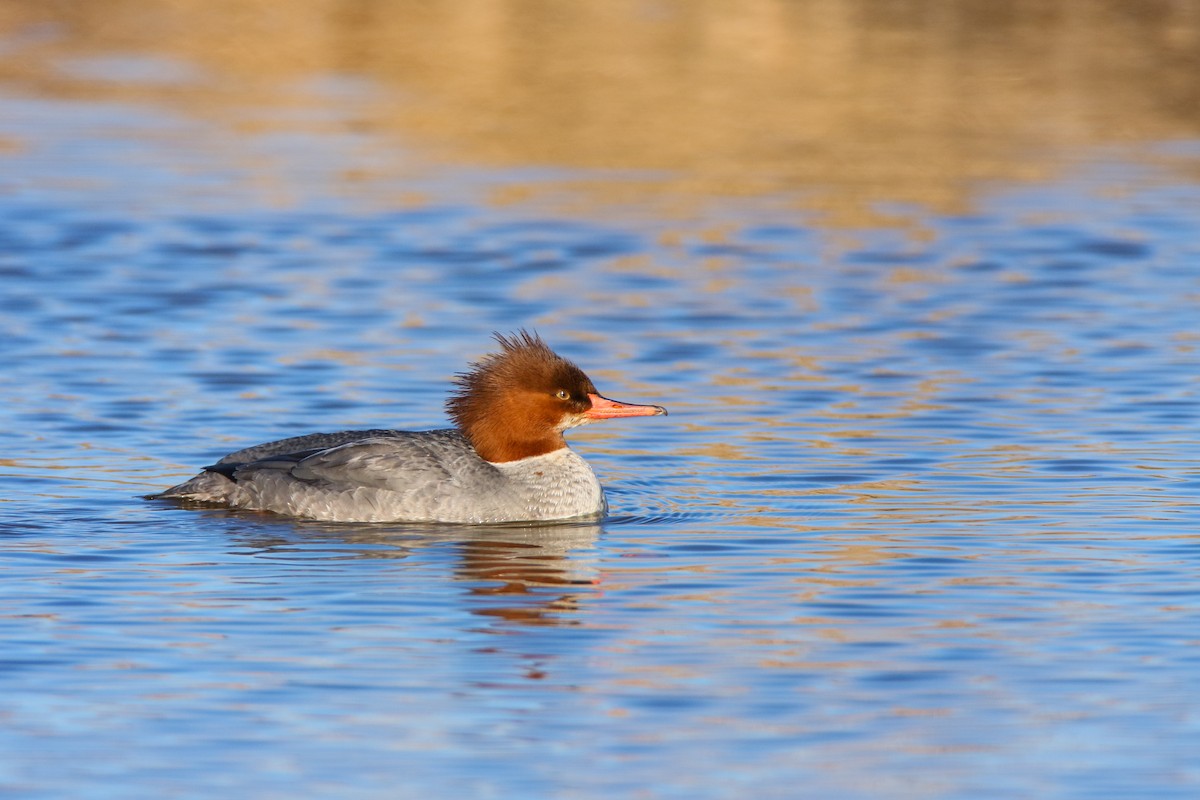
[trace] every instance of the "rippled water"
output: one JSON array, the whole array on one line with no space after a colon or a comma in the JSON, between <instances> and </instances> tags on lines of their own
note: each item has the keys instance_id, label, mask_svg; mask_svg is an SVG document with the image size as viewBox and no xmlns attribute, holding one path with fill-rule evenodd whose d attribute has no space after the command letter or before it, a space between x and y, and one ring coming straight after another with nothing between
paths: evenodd
<instances>
[{"instance_id":1,"label":"rippled water","mask_svg":"<svg viewBox=\"0 0 1200 800\"><path fill-rule=\"evenodd\" d=\"M718 199L680 215L635 205L593 216L552 202L498 203L487 192L513 172L478 170L419 178L430 202L394 204L327 192L348 140L329 134L261 145L300 176L283 201L198 121L115 104L7 97L0 105L8 134L39 145L4 157L0 185L0 641L0 793L23 797L197 796L490 797L1194 798L1200 789L1200 357L1200 191L1194 142L1093 152L1041 183L978 186L975 208L956 215L908 207L881 208L893 226L838 229L786 198ZM607 485L612 515L600 524L486 528L316 524L254 514L185 510L140 499L233 449L285 435L349 427L440 427L448 377L488 349L490 331L533 327L613 397L668 406L671 417L594 425L571 436ZM597 176L528 172L530 184Z\"/></svg>"}]
</instances>

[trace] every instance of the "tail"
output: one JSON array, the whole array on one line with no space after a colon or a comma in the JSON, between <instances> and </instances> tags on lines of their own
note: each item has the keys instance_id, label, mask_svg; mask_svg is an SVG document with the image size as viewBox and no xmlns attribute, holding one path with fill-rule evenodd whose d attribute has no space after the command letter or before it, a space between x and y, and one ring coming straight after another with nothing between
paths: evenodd
<instances>
[{"instance_id":1,"label":"tail","mask_svg":"<svg viewBox=\"0 0 1200 800\"><path fill-rule=\"evenodd\" d=\"M145 499L177 499L198 502L228 505L237 488L235 482L224 474L207 469L184 483L169 488L157 494L148 495Z\"/></svg>"}]
</instances>

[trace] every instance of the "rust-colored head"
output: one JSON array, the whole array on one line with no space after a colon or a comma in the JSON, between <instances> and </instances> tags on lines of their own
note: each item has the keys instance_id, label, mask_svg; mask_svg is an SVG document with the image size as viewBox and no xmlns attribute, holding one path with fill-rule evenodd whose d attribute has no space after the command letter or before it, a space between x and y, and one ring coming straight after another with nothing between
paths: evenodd
<instances>
[{"instance_id":1,"label":"rust-colored head","mask_svg":"<svg viewBox=\"0 0 1200 800\"><path fill-rule=\"evenodd\" d=\"M523 330L509 336L493 334L502 350L486 356L456 377L457 390L447 401L448 413L482 458L496 464L548 453L566 446L563 431L596 420L621 417L661 415L667 412L659 406L620 403L600 396L589 377L574 364L553 352L537 335Z\"/></svg>"}]
</instances>

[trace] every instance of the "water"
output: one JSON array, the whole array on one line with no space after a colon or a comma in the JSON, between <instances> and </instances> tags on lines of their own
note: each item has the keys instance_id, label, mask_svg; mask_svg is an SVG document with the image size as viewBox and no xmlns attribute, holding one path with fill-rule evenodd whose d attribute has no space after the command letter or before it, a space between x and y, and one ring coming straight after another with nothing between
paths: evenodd
<instances>
[{"instance_id":1,"label":"water","mask_svg":"<svg viewBox=\"0 0 1200 800\"><path fill-rule=\"evenodd\" d=\"M972 182L968 202L917 204L897 185L678 194L634 191L659 177L564 162L503 165L424 163L385 136L329 122L357 118L369 89L342 75L309 85L324 112L180 110L156 95L161 87L213 80L186 59L153 54L101 58L85 46L44 56L62 70L152 93L82 98L13 81L0 89L0 159L0 641L0 793L17 797L499 797L1194 798L1200 790L1200 462L1199 458L1200 138L1160 138L1082 150L1038 177ZM441 426L448 377L490 348L489 333L533 327L613 397L668 406L671 417L616 421L571 433L608 488L611 516L598 524L496 527L320 524L247 513L183 510L141 498L246 444L322 429ZM281 130L242 136L225 115L273 117ZM55 31L36 27L8 38L30 48ZM838 192L871 199L869 214L849 213Z\"/></svg>"}]
</instances>

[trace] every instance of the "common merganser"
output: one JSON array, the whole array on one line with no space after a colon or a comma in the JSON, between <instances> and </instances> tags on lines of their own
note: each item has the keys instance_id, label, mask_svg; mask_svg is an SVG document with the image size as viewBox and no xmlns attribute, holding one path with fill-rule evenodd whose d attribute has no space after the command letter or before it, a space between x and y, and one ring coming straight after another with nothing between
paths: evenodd
<instances>
[{"instance_id":1,"label":"common merganser","mask_svg":"<svg viewBox=\"0 0 1200 800\"><path fill-rule=\"evenodd\" d=\"M153 496L335 522L416 522L485 523L556 520L602 515L608 508L600 483L584 459L567 446L563 431L595 420L667 414L662 406L622 403L600 396L589 377L573 363L553 352L538 335L522 331L507 337L494 333L501 351L484 357L455 378L458 387L445 404L456 428L427 431L365 430L312 434L266 443L231 453L193 478Z\"/></svg>"}]
</instances>

